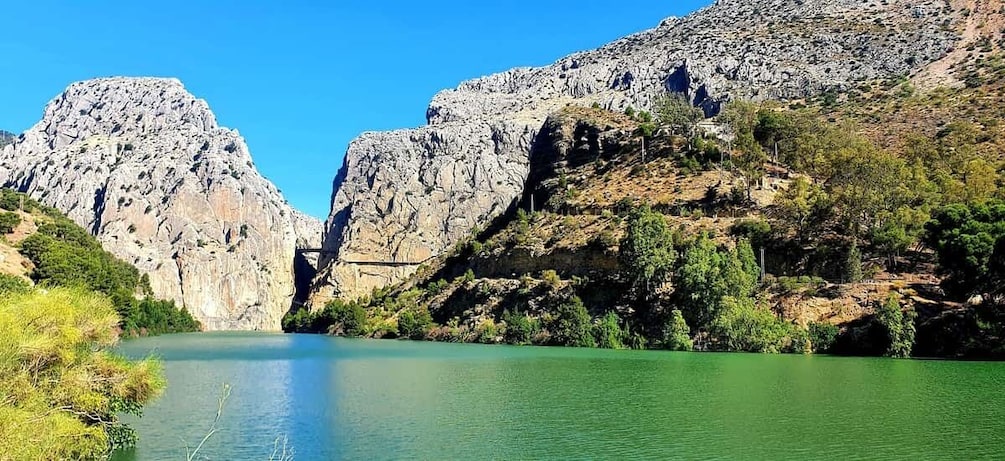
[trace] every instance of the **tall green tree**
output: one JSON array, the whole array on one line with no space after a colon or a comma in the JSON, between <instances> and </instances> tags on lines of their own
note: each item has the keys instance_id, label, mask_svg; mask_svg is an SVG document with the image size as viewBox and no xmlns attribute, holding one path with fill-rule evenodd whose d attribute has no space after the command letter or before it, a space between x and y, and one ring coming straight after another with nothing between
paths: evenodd
<instances>
[{"instance_id":1,"label":"tall green tree","mask_svg":"<svg viewBox=\"0 0 1005 461\"><path fill-rule=\"evenodd\" d=\"M823 189L803 176L797 176L789 186L776 195L774 203L779 220L787 226L797 241L802 242L815 238L818 234L821 224L827 219L831 205L828 195Z\"/></svg>"},{"instance_id":2,"label":"tall green tree","mask_svg":"<svg viewBox=\"0 0 1005 461\"><path fill-rule=\"evenodd\" d=\"M997 243L1005 234L1005 202L995 201L987 203L967 205L963 204L950 205L937 210L932 219L926 226L925 242L937 252L940 270L947 275L944 286L948 292L959 297L964 297L974 293L990 272L989 265Z\"/></svg>"},{"instance_id":3,"label":"tall green tree","mask_svg":"<svg viewBox=\"0 0 1005 461\"><path fill-rule=\"evenodd\" d=\"M698 329L706 328L717 316L722 306L722 299L727 296L738 298L748 298L753 295L757 285L757 271L749 245L745 245L748 263L744 264L736 249L719 248L706 234L700 234L684 246L676 266L674 282L676 289L676 294L688 323Z\"/></svg>"},{"instance_id":4,"label":"tall green tree","mask_svg":"<svg viewBox=\"0 0 1005 461\"><path fill-rule=\"evenodd\" d=\"M790 337L792 329L791 325L781 320L770 310L757 304L753 298L739 298L727 296L722 299L722 308L711 324L709 329L712 336L716 341L716 347L721 350L755 352L778 353L782 351Z\"/></svg>"},{"instance_id":5,"label":"tall green tree","mask_svg":"<svg viewBox=\"0 0 1005 461\"><path fill-rule=\"evenodd\" d=\"M670 229L663 215L654 211L646 204L634 210L629 218L627 233L620 246L620 259L631 279L633 287L647 298L651 298L654 294L670 277L676 257L674 233Z\"/></svg>"},{"instance_id":6,"label":"tall green tree","mask_svg":"<svg viewBox=\"0 0 1005 461\"><path fill-rule=\"evenodd\" d=\"M551 342L557 345L576 347L595 347L596 343L592 331L591 318L582 301L578 296L574 296L557 306L554 316L548 328L551 335Z\"/></svg>"},{"instance_id":7,"label":"tall green tree","mask_svg":"<svg viewBox=\"0 0 1005 461\"><path fill-rule=\"evenodd\" d=\"M674 309L671 313L663 329L662 348L677 351L689 351L693 350L693 342L690 329L686 322L681 311Z\"/></svg>"},{"instance_id":8,"label":"tall green tree","mask_svg":"<svg viewBox=\"0 0 1005 461\"><path fill-rule=\"evenodd\" d=\"M916 314L913 308L903 309L900 302L900 296L895 293L890 293L886 300L877 306L876 318L879 324L883 327L888 341L888 345L885 354L891 357L903 358L910 357L914 345L916 328L914 323L916 318Z\"/></svg>"}]
</instances>

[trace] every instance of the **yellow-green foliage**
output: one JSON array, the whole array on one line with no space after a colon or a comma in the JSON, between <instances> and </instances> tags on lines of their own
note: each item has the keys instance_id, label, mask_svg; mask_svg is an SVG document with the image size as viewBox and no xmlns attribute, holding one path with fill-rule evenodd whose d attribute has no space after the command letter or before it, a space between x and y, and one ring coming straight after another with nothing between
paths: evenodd
<instances>
[{"instance_id":1,"label":"yellow-green foliage","mask_svg":"<svg viewBox=\"0 0 1005 461\"><path fill-rule=\"evenodd\" d=\"M118 340L117 329L119 318L109 300L101 295L81 290L57 288L5 295L0 301L0 455L1 459L96 459L104 457L113 446L127 444L133 440L132 432L116 419L118 412L139 413L140 406L157 396L165 385L160 362L150 359L133 363L108 351Z\"/></svg>"}]
</instances>

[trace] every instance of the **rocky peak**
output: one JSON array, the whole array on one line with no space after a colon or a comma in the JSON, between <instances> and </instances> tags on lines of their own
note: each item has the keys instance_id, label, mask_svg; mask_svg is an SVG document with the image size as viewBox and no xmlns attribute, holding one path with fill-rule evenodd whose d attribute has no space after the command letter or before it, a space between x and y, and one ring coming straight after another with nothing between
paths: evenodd
<instances>
[{"instance_id":1,"label":"rocky peak","mask_svg":"<svg viewBox=\"0 0 1005 461\"><path fill-rule=\"evenodd\" d=\"M426 111L428 127L363 135L351 143L335 186L324 244L327 252L312 292L315 304L334 296L351 298L369 293L372 288L402 280L416 269L414 265L388 266L352 264L361 259L413 262L444 252L476 226L485 225L520 195L527 175L529 147L548 115L568 105L598 105L613 110L649 107L656 97L668 91L684 93L709 116L716 114L724 102L734 98L797 100L832 89L847 89L862 81L908 75L943 57L960 39L953 25L958 18L944 0L721 0L685 18L667 18L652 29L620 39L595 50L576 53L542 68L519 68L465 82L435 95Z\"/></svg>"},{"instance_id":2,"label":"rocky peak","mask_svg":"<svg viewBox=\"0 0 1005 461\"><path fill-rule=\"evenodd\" d=\"M74 83L47 105L42 119L0 154L0 181L59 209L98 237L105 247L149 275L156 295L182 303L209 329L278 329L281 316L290 308L294 291L293 259L298 240L306 244L319 233L320 224L294 211L285 201L277 189L256 171L244 140L236 131L219 127L207 103L191 95L178 80L155 78L106 78Z\"/></svg>"}]
</instances>

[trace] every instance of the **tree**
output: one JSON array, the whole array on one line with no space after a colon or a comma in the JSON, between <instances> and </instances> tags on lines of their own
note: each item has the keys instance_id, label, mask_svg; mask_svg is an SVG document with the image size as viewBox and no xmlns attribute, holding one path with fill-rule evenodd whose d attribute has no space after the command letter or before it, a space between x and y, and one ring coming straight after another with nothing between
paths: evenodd
<instances>
[{"instance_id":1,"label":"tree","mask_svg":"<svg viewBox=\"0 0 1005 461\"><path fill-rule=\"evenodd\" d=\"M867 235L874 229L881 226L889 213L912 203L916 196L915 191L911 186L911 171L903 160L869 146L861 149L845 149L833 154L834 172L827 182L827 191L833 201L835 212L852 237Z\"/></svg>"},{"instance_id":2,"label":"tree","mask_svg":"<svg viewBox=\"0 0 1005 461\"><path fill-rule=\"evenodd\" d=\"M15 213L11 212L4 212L0 214L0 234L8 234L12 232L21 223L21 219L19 215Z\"/></svg>"},{"instance_id":3,"label":"tree","mask_svg":"<svg viewBox=\"0 0 1005 461\"><path fill-rule=\"evenodd\" d=\"M654 108L658 122L662 125L669 127L671 131L671 135L679 134L688 135L692 132L696 124L704 118L704 113L688 101L684 94L680 93L671 93L660 97L655 101Z\"/></svg>"},{"instance_id":4,"label":"tree","mask_svg":"<svg viewBox=\"0 0 1005 461\"><path fill-rule=\"evenodd\" d=\"M878 303L876 315L877 322L885 331L888 344L885 354L890 357L903 358L910 357L914 345L916 328L914 324L916 314L913 308L903 310L900 303L900 297L897 293L891 292L885 302Z\"/></svg>"},{"instance_id":5,"label":"tree","mask_svg":"<svg viewBox=\"0 0 1005 461\"><path fill-rule=\"evenodd\" d=\"M751 282L755 282L759 280L761 271L752 247L750 241L746 239L740 239L737 243L735 251L736 258L739 262L740 266L745 275L739 277L744 281ZM754 291L752 286L749 291Z\"/></svg>"},{"instance_id":6,"label":"tree","mask_svg":"<svg viewBox=\"0 0 1005 461\"><path fill-rule=\"evenodd\" d=\"M539 326L535 320L533 320L526 315L518 311L513 311L505 310L503 316L503 320L506 325L504 339L507 343L519 345L530 343L535 333L539 330Z\"/></svg>"},{"instance_id":7,"label":"tree","mask_svg":"<svg viewBox=\"0 0 1005 461\"><path fill-rule=\"evenodd\" d=\"M938 210L926 227L925 243L935 250L938 256L940 271L948 275L943 285L948 292L959 297L972 295L989 273L989 264L997 243L1005 234L1005 202L995 201L982 204L956 204L947 206Z\"/></svg>"},{"instance_id":8,"label":"tree","mask_svg":"<svg viewBox=\"0 0 1005 461\"><path fill-rule=\"evenodd\" d=\"M887 256L889 261L888 266L893 271L896 267L896 259L913 244L917 242L924 229L925 224L929 221L929 214L924 210L907 206L903 206L894 211L884 211L879 213L877 218L880 223L872 229L870 236L873 245Z\"/></svg>"},{"instance_id":9,"label":"tree","mask_svg":"<svg viewBox=\"0 0 1005 461\"><path fill-rule=\"evenodd\" d=\"M722 350L737 351L778 353L782 351L790 337L792 326L781 320L767 308L759 307L753 298L739 298L728 296L723 298L721 310L712 322L709 331L716 342L715 347Z\"/></svg>"},{"instance_id":10,"label":"tree","mask_svg":"<svg viewBox=\"0 0 1005 461\"><path fill-rule=\"evenodd\" d=\"M751 201L753 184L761 179L764 174L764 164L767 159L762 147L755 138L754 133L758 120L758 112L756 104L747 101L732 101L727 104L722 115L734 135L733 149L738 154L733 157L733 163L737 166L745 181L747 192L747 199Z\"/></svg>"},{"instance_id":11,"label":"tree","mask_svg":"<svg viewBox=\"0 0 1005 461\"><path fill-rule=\"evenodd\" d=\"M811 323L808 328L808 332L813 351L815 353L827 352L833 345L839 333L839 328L834 325L823 323Z\"/></svg>"},{"instance_id":12,"label":"tree","mask_svg":"<svg viewBox=\"0 0 1005 461\"><path fill-rule=\"evenodd\" d=\"M637 290L641 290L645 298L650 298L654 293L670 276L676 256L674 248L674 237L662 214L652 211L647 204L634 210L629 219L627 234L620 246L620 258L630 277L633 287Z\"/></svg>"},{"instance_id":13,"label":"tree","mask_svg":"<svg viewBox=\"0 0 1005 461\"><path fill-rule=\"evenodd\" d=\"M757 112L757 123L754 129L754 136L763 149L771 153L774 160L778 162L779 158L787 158L794 149L795 141L800 134L807 122L805 118L791 112L782 111L769 108L763 108Z\"/></svg>"},{"instance_id":14,"label":"tree","mask_svg":"<svg viewBox=\"0 0 1005 461\"><path fill-rule=\"evenodd\" d=\"M846 282L851 283L857 283L861 282L863 278L862 261L861 253L858 248L857 244L853 242L846 253L843 270L843 277Z\"/></svg>"},{"instance_id":15,"label":"tree","mask_svg":"<svg viewBox=\"0 0 1005 461\"><path fill-rule=\"evenodd\" d=\"M621 326L621 320L615 311L608 311L604 316L600 318L594 327L594 335L596 347L610 349L625 349L624 342L627 336Z\"/></svg>"},{"instance_id":16,"label":"tree","mask_svg":"<svg viewBox=\"0 0 1005 461\"><path fill-rule=\"evenodd\" d=\"M433 321L431 315L427 309L423 308L419 308L414 311L407 309L399 313L398 318L398 329L399 333L402 337L414 340L419 340L424 339L433 325Z\"/></svg>"},{"instance_id":17,"label":"tree","mask_svg":"<svg viewBox=\"0 0 1005 461\"><path fill-rule=\"evenodd\" d=\"M557 345L576 347L595 347L596 343L592 334L592 327L590 323L590 316L579 296L574 296L559 304L549 327L552 342Z\"/></svg>"},{"instance_id":18,"label":"tree","mask_svg":"<svg viewBox=\"0 0 1005 461\"><path fill-rule=\"evenodd\" d=\"M699 329L706 328L712 320L717 317L724 297L749 298L756 290L758 270L748 243L744 251L745 255L742 259L737 249L728 250L718 248L706 234L700 234L685 245L677 264L675 272L676 295L681 303L683 313L689 324Z\"/></svg>"},{"instance_id":19,"label":"tree","mask_svg":"<svg viewBox=\"0 0 1005 461\"><path fill-rule=\"evenodd\" d=\"M360 336L365 332L367 320L366 311L358 302L347 302L337 299L328 302L325 306L316 322L318 324L316 330L320 332L328 332L332 334L350 337Z\"/></svg>"},{"instance_id":20,"label":"tree","mask_svg":"<svg viewBox=\"0 0 1005 461\"><path fill-rule=\"evenodd\" d=\"M774 204L780 220L790 226L793 234L798 241L803 242L812 239L816 229L825 218L831 205L827 194L823 189L802 176L797 176L790 185L776 196Z\"/></svg>"},{"instance_id":21,"label":"tree","mask_svg":"<svg viewBox=\"0 0 1005 461\"><path fill-rule=\"evenodd\" d=\"M691 337L690 328L687 324L681 311L674 309L671 313L664 327L662 344L663 348L676 351L689 351L693 350L693 342Z\"/></svg>"}]
</instances>

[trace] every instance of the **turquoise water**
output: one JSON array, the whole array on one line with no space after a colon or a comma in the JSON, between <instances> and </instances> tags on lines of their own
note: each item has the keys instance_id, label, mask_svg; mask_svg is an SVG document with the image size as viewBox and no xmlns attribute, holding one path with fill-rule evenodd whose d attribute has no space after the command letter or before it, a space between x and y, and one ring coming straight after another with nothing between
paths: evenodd
<instances>
[{"instance_id":1,"label":"turquoise water","mask_svg":"<svg viewBox=\"0 0 1005 461\"><path fill-rule=\"evenodd\" d=\"M298 460L345 459L889 459L1005 459L1005 363L923 361L784 355L711 354L489 346L339 339L322 336L248 334L169 335L124 342L121 351L136 358L152 353L163 359L169 384L165 396L147 408L144 418L132 421L141 438L137 449L118 458L144 460L185 459L185 445L196 446L214 419L222 384L233 386L218 429L199 454L211 459L269 459L276 441L285 439Z\"/></svg>"}]
</instances>

